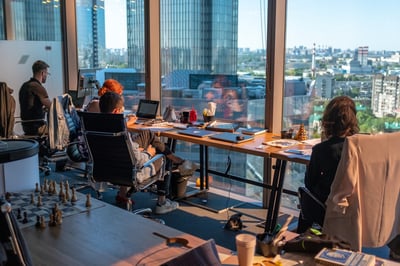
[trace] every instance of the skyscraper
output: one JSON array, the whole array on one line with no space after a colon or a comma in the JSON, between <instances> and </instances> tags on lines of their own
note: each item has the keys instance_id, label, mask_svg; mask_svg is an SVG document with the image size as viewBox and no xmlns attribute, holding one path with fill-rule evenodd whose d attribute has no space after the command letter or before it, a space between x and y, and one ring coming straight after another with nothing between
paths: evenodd
<instances>
[{"instance_id":1,"label":"skyscraper","mask_svg":"<svg viewBox=\"0 0 400 266\"><path fill-rule=\"evenodd\" d=\"M41 41L61 41L61 25L60 2L56 1L31 1L17 0L15 1L11 1L11 10L13 10L13 15L12 26L16 40Z\"/></svg>"},{"instance_id":2,"label":"skyscraper","mask_svg":"<svg viewBox=\"0 0 400 266\"><path fill-rule=\"evenodd\" d=\"M215 1L207 0L203 1L193 0L162 0L160 9L162 69L162 74L167 75L176 71L195 72L219 74L236 74L237 64L237 44L238 22L238 0L223 0ZM144 63L144 29L143 0L137 1L127 1L127 6L128 28L133 29L128 32L128 66L143 71Z\"/></svg>"},{"instance_id":3,"label":"skyscraper","mask_svg":"<svg viewBox=\"0 0 400 266\"><path fill-rule=\"evenodd\" d=\"M101 53L105 48L105 24L104 1L98 0L76 0L77 23L78 27L77 27L79 58L78 62L80 68L96 68L100 67L100 63L102 60Z\"/></svg>"}]
</instances>

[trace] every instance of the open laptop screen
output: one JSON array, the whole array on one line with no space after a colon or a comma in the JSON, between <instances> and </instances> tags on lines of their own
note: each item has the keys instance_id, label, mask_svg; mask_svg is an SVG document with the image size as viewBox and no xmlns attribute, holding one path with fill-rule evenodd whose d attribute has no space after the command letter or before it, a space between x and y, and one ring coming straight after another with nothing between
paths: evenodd
<instances>
[{"instance_id":1,"label":"open laptop screen","mask_svg":"<svg viewBox=\"0 0 400 266\"><path fill-rule=\"evenodd\" d=\"M156 117L159 104L159 101L143 99L140 99L136 115L139 119L155 119Z\"/></svg>"}]
</instances>

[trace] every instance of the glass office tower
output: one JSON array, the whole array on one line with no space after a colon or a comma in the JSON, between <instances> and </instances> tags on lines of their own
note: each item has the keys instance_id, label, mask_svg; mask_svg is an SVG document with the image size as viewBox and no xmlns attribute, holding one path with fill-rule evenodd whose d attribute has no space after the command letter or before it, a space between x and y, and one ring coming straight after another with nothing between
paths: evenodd
<instances>
[{"instance_id":1,"label":"glass office tower","mask_svg":"<svg viewBox=\"0 0 400 266\"><path fill-rule=\"evenodd\" d=\"M78 60L80 68L99 68L105 65L103 55L105 51L105 24L104 1L100 0L76 0L77 24L78 48L79 60Z\"/></svg>"},{"instance_id":2,"label":"glass office tower","mask_svg":"<svg viewBox=\"0 0 400 266\"><path fill-rule=\"evenodd\" d=\"M161 12L160 10L161 32L162 74L167 75L177 71L187 70L205 73L228 74L236 74L237 64L237 38L238 16L238 0L213 1L209 0L205 1L191 0L161 0ZM144 62L144 0L138 1L127 1L127 14L129 30L128 33L128 66L143 72Z\"/></svg>"},{"instance_id":3,"label":"glass office tower","mask_svg":"<svg viewBox=\"0 0 400 266\"><path fill-rule=\"evenodd\" d=\"M5 28L4 11L4 2L2 1L0 1L0 40L4 40L5 38Z\"/></svg>"},{"instance_id":4,"label":"glass office tower","mask_svg":"<svg viewBox=\"0 0 400 266\"><path fill-rule=\"evenodd\" d=\"M49 0L48 1L36 0L27 1L23 0L16 0L11 2L12 18L12 23L13 33L15 40L40 41L62 41L61 30L60 3L62 2Z\"/></svg>"}]
</instances>

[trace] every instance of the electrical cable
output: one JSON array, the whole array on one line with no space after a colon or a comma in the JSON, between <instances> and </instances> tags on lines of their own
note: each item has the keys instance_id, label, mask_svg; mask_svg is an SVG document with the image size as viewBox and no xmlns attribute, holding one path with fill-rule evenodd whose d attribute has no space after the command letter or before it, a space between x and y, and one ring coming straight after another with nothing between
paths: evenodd
<instances>
[{"instance_id":1,"label":"electrical cable","mask_svg":"<svg viewBox=\"0 0 400 266\"><path fill-rule=\"evenodd\" d=\"M231 167L232 161L230 155L230 149L227 158L227 164L226 168L225 175L228 178L229 182L228 196L226 202L227 216L227 220L231 219L230 218L229 211L229 203L231 196L232 183L232 179L230 178L230 174L229 174Z\"/></svg>"}]
</instances>

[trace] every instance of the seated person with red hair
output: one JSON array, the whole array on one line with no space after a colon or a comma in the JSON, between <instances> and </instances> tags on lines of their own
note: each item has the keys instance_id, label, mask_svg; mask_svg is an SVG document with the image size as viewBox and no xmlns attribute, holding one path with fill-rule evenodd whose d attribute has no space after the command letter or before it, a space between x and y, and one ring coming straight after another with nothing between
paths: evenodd
<instances>
[{"instance_id":1,"label":"seated person with red hair","mask_svg":"<svg viewBox=\"0 0 400 266\"><path fill-rule=\"evenodd\" d=\"M123 85L116 80L114 79L108 79L106 80L105 80L102 86L103 87L99 87L99 84L96 80L96 87L98 87L98 96L100 97L94 97L88 104L85 109L86 110L84 111L100 113L99 102L99 98L107 92L114 92L122 96L124 88Z\"/></svg>"}]
</instances>

